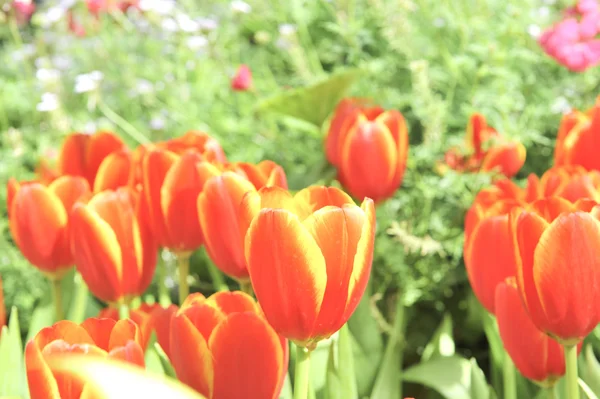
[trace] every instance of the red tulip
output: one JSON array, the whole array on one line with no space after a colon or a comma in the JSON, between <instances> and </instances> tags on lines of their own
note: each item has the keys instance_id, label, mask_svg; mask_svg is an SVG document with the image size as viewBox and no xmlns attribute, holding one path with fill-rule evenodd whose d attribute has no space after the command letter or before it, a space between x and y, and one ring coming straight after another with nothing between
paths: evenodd
<instances>
[{"instance_id":1,"label":"red tulip","mask_svg":"<svg viewBox=\"0 0 600 399\"><path fill-rule=\"evenodd\" d=\"M339 189L313 186L300 191L293 197L285 190L275 187L262 189L257 192L249 192L244 198L240 218L242 231L246 230L245 253L251 281L258 300L269 322L277 332L301 346L314 347L319 340L327 338L340 329L354 311L363 294L369 277L373 253L375 218L373 201L367 198L359 208L350 197Z\"/></svg>"},{"instance_id":2,"label":"red tulip","mask_svg":"<svg viewBox=\"0 0 600 399\"><path fill-rule=\"evenodd\" d=\"M597 148L600 148L600 96L596 103L586 114L579 111L574 111L563 117L559 131L555 148L555 163L557 166L570 165L580 165L589 170L600 170L600 158L597 154Z\"/></svg>"},{"instance_id":3,"label":"red tulip","mask_svg":"<svg viewBox=\"0 0 600 399\"><path fill-rule=\"evenodd\" d=\"M600 321L600 312L596 304L600 302L600 292L597 288L600 284L600 206L589 200L579 200L574 204L559 197L551 197L535 201L529 208L513 210L510 221L517 268L517 283L526 308L534 324L542 331L566 345L572 345L578 343L590 333Z\"/></svg>"},{"instance_id":4,"label":"red tulip","mask_svg":"<svg viewBox=\"0 0 600 399\"><path fill-rule=\"evenodd\" d=\"M491 313L495 313L494 296L496 286L508 277L515 275L516 269L514 255L512 248L512 238L509 227L509 214L511 209L522 204L522 191L507 179L499 184L478 194L474 203L467 213L465 227L464 259L470 284L476 296L485 308Z\"/></svg>"},{"instance_id":5,"label":"red tulip","mask_svg":"<svg viewBox=\"0 0 600 399\"><path fill-rule=\"evenodd\" d=\"M13 239L27 260L50 278L55 279L61 278L73 265L74 261L70 246L71 229L70 212L75 203L89 195L91 191L86 181L80 177L63 176L57 179L47 186L34 182L28 182L20 184L13 179L9 180L7 188L7 207L9 211L9 222Z\"/></svg>"},{"instance_id":6,"label":"red tulip","mask_svg":"<svg viewBox=\"0 0 600 399\"><path fill-rule=\"evenodd\" d=\"M340 115L334 115L326 143L327 156L330 161L338 170L338 179L352 195L360 199L368 197L376 201L380 201L391 197L401 184L408 156L408 136L406 124L403 117L397 110L384 111L380 108L365 108L357 106L350 112L352 105L343 102L337 109Z\"/></svg>"},{"instance_id":7,"label":"red tulip","mask_svg":"<svg viewBox=\"0 0 600 399\"><path fill-rule=\"evenodd\" d=\"M284 171L281 167L270 161L265 161L257 165L247 164L235 164L230 167L238 173L227 171L208 180L198 198L198 213L207 251L210 257L217 267L226 274L243 282L249 278L244 251L244 243L245 231L241 231L238 218L243 197L248 192L253 192L265 186L280 185L287 188L287 183Z\"/></svg>"},{"instance_id":8,"label":"red tulip","mask_svg":"<svg viewBox=\"0 0 600 399\"><path fill-rule=\"evenodd\" d=\"M72 248L76 266L92 293L103 301L115 304L120 303L128 303L131 298L143 294L152 281L157 259L157 246L148 228L145 220L141 217L135 194L127 188L122 188L116 191L108 190L97 194L86 204L81 203L74 206L72 214Z\"/></svg>"},{"instance_id":9,"label":"red tulip","mask_svg":"<svg viewBox=\"0 0 600 399\"><path fill-rule=\"evenodd\" d=\"M208 399L246 398L251 399L278 399L287 370L287 342L278 336L262 315L259 307L251 297L241 292L221 292L207 298L198 293L190 295L171 321L170 358L179 380L193 388Z\"/></svg>"},{"instance_id":10,"label":"red tulip","mask_svg":"<svg viewBox=\"0 0 600 399\"><path fill-rule=\"evenodd\" d=\"M530 175L527 189L529 198L536 199L554 196L559 196L566 199L571 202L575 202L579 199L587 198L596 201L600 201L600 172L595 170L589 171L578 165L571 165L562 167L554 167L543 174L541 180L534 175Z\"/></svg>"},{"instance_id":11,"label":"red tulip","mask_svg":"<svg viewBox=\"0 0 600 399\"><path fill-rule=\"evenodd\" d=\"M158 148L165 149L180 155L192 149L201 154L204 159L211 162L224 163L226 162L226 157L218 141L213 138L204 132L195 130L191 130L179 137L155 144Z\"/></svg>"},{"instance_id":12,"label":"red tulip","mask_svg":"<svg viewBox=\"0 0 600 399\"><path fill-rule=\"evenodd\" d=\"M252 86L252 75L251 71L247 65L240 65L234 76L231 81L231 88L235 91L245 91L249 90Z\"/></svg>"},{"instance_id":13,"label":"red tulip","mask_svg":"<svg viewBox=\"0 0 600 399\"><path fill-rule=\"evenodd\" d=\"M53 358L68 353L84 354L88 356L110 358L144 366L144 354L139 342L139 333L135 324L129 320L116 321L109 319L89 318L80 325L69 321L61 321L50 327L42 329L27 345L25 351L25 359L31 399L78 399L82 397L89 397L88 387L79 381L60 372L53 372L48 365Z\"/></svg>"},{"instance_id":14,"label":"red tulip","mask_svg":"<svg viewBox=\"0 0 600 399\"><path fill-rule=\"evenodd\" d=\"M565 361L563 348L560 344L542 332L534 325L522 303L514 277L498 284L495 294L496 314L501 339L506 350L517 368L523 376L545 386L551 386L565 374Z\"/></svg>"},{"instance_id":15,"label":"red tulip","mask_svg":"<svg viewBox=\"0 0 600 399\"><path fill-rule=\"evenodd\" d=\"M171 321L172 319L178 311L178 307L175 305L170 305L165 308L158 306L154 307L150 312L150 327L153 332L155 332L157 341L169 359L171 358L170 350L171 330Z\"/></svg>"},{"instance_id":16,"label":"red tulip","mask_svg":"<svg viewBox=\"0 0 600 399\"><path fill-rule=\"evenodd\" d=\"M116 165L111 167L102 165L113 152L127 152L127 148L122 140L112 132L104 131L100 131L95 134L91 135L79 133L74 133L68 136L61 149L58 160L58 175L64 175L81 176L88 180L89 185L95 189L116 188L116 183L122 185L127 182L123 178L128 172L129 166L125 164L122 160L117 161L113 159ZM102 176L102 182L97 185L95 183L97 175L101 170L103 174L115 174L118 176ZM105 183L112 180L112 184ZM125 170L120 168L128 168Z\"/></svg>"}]
</instances>

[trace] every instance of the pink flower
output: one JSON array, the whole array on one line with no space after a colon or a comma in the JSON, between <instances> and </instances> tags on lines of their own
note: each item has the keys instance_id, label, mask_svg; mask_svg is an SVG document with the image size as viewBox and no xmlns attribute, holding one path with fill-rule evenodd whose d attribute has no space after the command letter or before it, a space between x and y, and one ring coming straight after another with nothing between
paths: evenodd
<instances>
[{"instance_id":1,"label":"pink flower","mask_svg":"<svg viewBox=\"0 0 600 399\"><path fill-rule=\"evenodd\" d=\"M231 86L233 90L238 91L245 91L249 89L252 85L252 76L251 71L247 65L240 65L236 73L231 81Z\"/></svg>"},{"instance_id":2,"label":"pink flower","mask_svg":"<svg viewBox=\"0 0 600 399\"><path fill-rule=\"evenodd\" d=\"M18 25L23 25L29 22L33 13L35 12L36 6L33 1L21 0L16 0L12 3L15 13L15 15Z\"/></svg>"}]
</instances>

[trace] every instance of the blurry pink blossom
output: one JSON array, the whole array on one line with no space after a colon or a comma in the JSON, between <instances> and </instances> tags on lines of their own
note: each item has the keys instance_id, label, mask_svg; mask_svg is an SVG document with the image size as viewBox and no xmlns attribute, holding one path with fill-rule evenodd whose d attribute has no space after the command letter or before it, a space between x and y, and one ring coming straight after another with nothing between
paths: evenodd
<instances>
[{"instance_id":1,"label":"blurry pink blossom","mask_svg":"<svg viewBox=\"0 0 600 399\"><path fill-rule=\"evenodd\" d=\"M252 76L251 71L247 65L241 65L234 76L231 81L231 86L233 90L238 91L246 91L251 88L252 84Z\"/></svg>"},{"instance_id":2,"label":"blurry pink blossom","mask_svg":"<svg viewBox=\"0 0 600 399\"><path fill-rule=\"evenodd\" d=\"M30 20L32 16L35 11L36 7L35 3L31 0L14 0L12 4L13 8L15 12L15 17L18 25L22 25L27 24Z\"/></svg>"}]
</instances>

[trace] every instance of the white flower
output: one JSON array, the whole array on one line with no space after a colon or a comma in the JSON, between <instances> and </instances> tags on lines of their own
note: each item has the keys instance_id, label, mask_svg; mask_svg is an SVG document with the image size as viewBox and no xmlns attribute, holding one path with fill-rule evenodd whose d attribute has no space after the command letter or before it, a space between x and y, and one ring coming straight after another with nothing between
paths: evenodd
<instances>
[{"instance_id":1,"label":"white flower","mask_svg":"<svg viewBox=\"0 0 600 399\"><path fill-rule=\"evenodd\" d=\"M22 61L28 58L34 56L37 50L35 46L36 45L34 45L30 43L25 43L27 44L23 44L22 48L16 50L12 52L12 58L16 61Z\"/></svg>"},{"instance_id":2,"label":"white flower","mask_svg":"<svg viewBox=\"0 0 600 399\"><path fill-rule=\"evenodd\" d=\"M178 31L179 27L179 26L176 21L172 18L165 18L161 23L162 28L166 31L173 32L174 32Z\"/></svg>"},{"instance_id":3,"label":"white flower","mask_svg":"<svg viewBox=\"0 0 600 399\"><path fill-rule=\"evenodd\" d=\"M87 74L83 74L76 76L75 87L75 92L78 93L90 92L98 89L99 85L103 78L102 72L98 71L93 71Z\"/></svg>"},{"instance_id":4,"label":"white flower","mask_svg":"<svg viewBox=\"0 0 600 399\"><path fill-rule=\"evenodd\" d=\"M165 122L164 118L161 116L156 116L151 119L150 124L151 129L156 130L160 130L164 129L166 123Z\"/></svg>"},{"instance_id":5,"label":"white flower","mask_svg":"<svg viewBox=\"0 0 600 399\"><path fill-rule=\"evenodd\" d=\"M249 4L241 0L235 0L231 2L231 9L234 13L247 14L251 12L252 8Z\"/></svg>"},{"instance_id":6,"label":"white flower","mask_svg":"<svg viewBox=\"0 0 600 399\"><path fill-rule=\"evenodd\" d=\"M41 68L36 71L36 77L39 81L44 82L49 82L57 80L60 77L60 73L57 69L53 69Z\"/></svg>"},{"instance_id":7,"label":"white flower","mask_svg":"<svg viewBox=\"0 0 600 399\"><path fill-rule=\"evenodd\" d=\"M544 7L540 7L537 11L540 18L545 18L549 16L550 15L550 11L549 7L543 6Z\"/></svg>"},{"instance_id":8,"label":"white flower","mask_svg":"<svg viewBox=\"0 0 600 399\"><path fill-rule=\"evenodd\" d=\"M196 36L191 36L187 38L186 42L187 46L190 50L195 51L201 50L207 47L208 43L208 39L206 37L199 35L194 35Z\"/></svg>"},{"instance_id":9,"label":"white flower","mask_svg":"<svg viewBox=\"0 0 600 399\"><path fill-rule=\"evenodd\" d=\"M566 97L558 96L555 100L551 106L551 112L552 112L556 114L565 114L571 111L572 109Z\"/></svg>"},{"instance_id":10,"label":"white flower","mask_svg":"<svg viewBox=\"0 0 600 399\"><path fill-rule=\"evenodd\" d=\"M188 15L184 14L178 14L176 17L177 23L182 31L190 33L198 31L200 27L199 23L190 18Z\"/></svg>"},{"instance_id":11,"label":"white flower","mask_svg":"<svg viewBox=\"0 0 600 399\"><path fill-rule=\"evenodd\" d=\"M162 15L166 15L169 14L173 11L176 4L175 0L140 0L138 6L142 11L152 11Z\"/></svg>"},{"instance_id":12,"label":"white flower","mask_svg":"<svg viewBox=\"0 0 600 399\"><path fill-rule=\"evenodd\" d=\"M150 81L143 79L138 79L136 83L136 87L135 89L137 93L142 95L152 93L154 90L154 86Z\"/></svg>"},{"instance_id":13,"label":"white flower","mask_svg":"<svg viewBox=\"0 0 600 399\"><path fill-rule=\"evenodd\" d=\"M198 23L200 30L205 31L213 31L217 29L218 27L218 22L216 19L212 18L200 18L195 21Z\"/></svg>"},{"instance_id":14,"label":"white flower","mask_svg":"<svg viewBox=\"0 0 600 399\"><path fill-rule=\"evenodd\" d=\"M541 29L538 25L532 24L528 26L527 30L529 34L532 38L537 39L541 34Z\"/></svg>"},{"instance_id":15,"label":"white flower","mask_svg":"<svg viewBox=\"0 0 600 399\"><path fill-rule=\"evenodd\" d=\"M55 67L60 70L66 70L71 68L73 64L73 60L71 57L63 55L57 55L52 58L52 62Z\"/></svg>"},{"instance_id":16,"label":"white flower","mask_svg":"<svg viewBox=\"0 0 600 399\"><path fill-rule=\"evenodd\" d=\"M291 36L295 34L297 30L296 26L292 24L281 24L278 29L281 36Z\"/></svg>"},{"instance_id":17,"label":"white flower","mask_svg":"<svg viewBox=\"0 0 600 399\"><path fill-rule=\"evenodd\" d=\"M82 134L83 133L91 135L95 133L98 129L98 126L96 122L92 121L88 121L85 125L82 130Z\"/></svg>"},{"instance_id":18,"label":"white flower","mask_svg":"<svg viewBox=\"0 0 600 399\"><path fill-rule=\"evenodd\" d=\"M41 112L50 112L56 110L59 106L59 100L56 94L47 92L42 94L40 103L36 104L36 109Z\"/></svg>"}]
</instances>

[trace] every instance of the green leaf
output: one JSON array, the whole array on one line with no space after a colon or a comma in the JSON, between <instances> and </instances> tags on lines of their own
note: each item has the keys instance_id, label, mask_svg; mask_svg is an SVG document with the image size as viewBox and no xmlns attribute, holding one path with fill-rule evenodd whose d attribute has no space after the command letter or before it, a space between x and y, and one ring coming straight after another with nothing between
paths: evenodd
<instances>
[{"instance_id":1,"label":"green leaf","mask_svg":"<svg viewBox=\"0 0 600 399\"><path fill-rule=\"evenodd\" d=\"M330 76L325 80L309 86L290 90L275 95L259 103L256 109L257 112L272 112L278 114L290 116L313 124L320 127L333 111L348 89L363 73L360 69L349 69L334 74Z\"/></svg>"},{"instance_id":2,"label":"green leaf","mask_svg":"<svg viewBox=\"0 0 600 399\"><path fill-rule=\"evenodd\" d=\"M11 311L8 327L4 326L0 333L0 397L7 396L29 397L24 364L23 359L23 347L20 333L19 318L17 308L13 307Z\"/></svg>"},{"instance_id":3,"label":"green leaf","mask_svg":"<svg viewBox=\"0 0 600 399\"><path fill-rule=\"evenodd\" d=\"M51 302L38 305L34 310L31 319L29 329L27 336L27 342L33 338L42 329L46 327L50 326L54 323L55 315L55 310L53 304Z\"/></svg>"},{"instance_id":4,"label":"green leaf","mask_svg":"<svg viewBox=\"0 0 600 399\"><path fill-rule=\"evenodd\" d=\"M371 292L371 283L369 283L365 292L354 313L347 323L351 334L355 342L353 346L355 370L358 392L360 397L367 396L371 392L379 366L383 356L384 346L383 341L378 324L372 314L370 306Z\"/></svg>"},{"instance_id":5,"label":"green leaf","mask_svg":"<svg viewBox=\"0 0 600 399\"><path fill-rule=\"evenodd\" d=\"M423 352L421 360L425 361L442 356L451 356L455 354L455 346L453 338L453 324L450 314L446 314L430 341L426 346Z\"/></svg>"},{"instance_id":6,"label":"green leaf","mask_svg":"<svg viewBox=\"0 0 600 399\"><path fill-rule=\"evenodd\" d=\"M326 399L355 399L358 395L355 376L352 346L352 338L346 323L340 331L336 341L330 346L327 373L325 396Z\"/></svg>"},{"instance_id":7,"label":"green leaf","mask_svg":"<svg viewBox=\"0 0 600 399\"><path fill-rule=\"evenodd\" d=\"M320 342L311 354L310 367L310 386L309 390L314 391L316 397L321 398L325 393L326 385L327 381L326 381L328 361L330 348L334 342L334 337Z\"/></svg>"},{"instance_id":8,"label":"green leaf","mask_svg":"<svg viewBox=\"0 0 600 399\"><path fill-rule=\"evenodd\" d=\"M83 280L80 273L75 273L73 277L73 283L72 292L73 292L67 314L67 319L77 323L81 323L85 320L86 312L88 305L89 291L87 286Z\"/></svg>"},{"instance_id":9,"label":"green leaf","mask_svg":"<svg viewBox=\"0 0 600 399\"><path fill-rule=\"evenodd\" d=\"M470 392L471 368L471 363L467 360L458 356L453 356L449 357L441 357L424 362L418 364L405 370L402 375L404 381L423 385L435 390L447 399L479 399L477 398L471 398Z\"/></svg>"},{"instance_id":10,"label":"green leaf","mask_svg":"<svg viewBox=\"0 0 600 399\"><path fill-rule=\"evenodd\" d=\"M152 331L145 354L145 362L146 370L157 374L164 375L165 373L160 356L158 355L155 344L156 342L156 334Z\"/></svg>"},{"instance_id":11,"label":"green leaf","mask_svg":"<svg viewBox=\"0 0 600 399\"><path fill-rule=\"evenodd\" d=\"M482 313L483 326L490 350L491 362L491 378L492 384L497 391L501 392L502 376L502 372L505 353L504 348L499 333L497 323L495 317L486 311L484 309Z\"/></svg>"},{"instance_id":12,"label":"green leaf","mask_svg":"<svg viewBox=\"0 0 600 399\"><path fill-rule=\"evenodd\" d=\"M583 356L580 357L580 361L584 367L580 367L580 371L581 377L590 388L595 392L600 392L600 364L597 359L594 353L592 345L587 345L584 351Z\"/></svg>"},{"instance_id":13,"label":"green leaf","mask_svg":"<svg viewBox=\"0 0 600 399\"><path fill-rule=\"evenodd\" d=\"M578 378L578 382L581 390L586 394L588 399L598 399L597 395L594 392L581 378Z\"/></svg>"},{"instance_id":14,"label":"green leaf","mask_svg":"<svg viewBox=\"0 0 600 399\"><path fill-rule=\"evenodd\" d=\"M382 363L378 372L373 391L371 396L374 398L389 399L395 399L401 397L402 391L402 380L397 377L403 374L401 368L403 357L403 346L405 319L404 315L405 309L402 296L396 297L396 308L393 331L387 344Z\"/></svg>"},{"instance_id":15,"label":"green leaf","mask_svg":"<svg viewBox=\"0 0 600 399\"><path fill-rule=\"evenodd\" d=\"M491 397L489 384L488 386L485 376L483 372L478 365L475 359L473 357L470 361L471 365L471 371L470 394L472 399L488 399Z\"/></svg>"},{"instance_id":16,"label":"green leaf","mask_svg":"<svg viewBox=\"0 0 600 399\"><path fill-rule=\"evenodd\" d=\"M175 371L166 354L158 342L154 342L153 346L156 353L161 363L164 374L168 376L173 378L177 378Z\"/></svg>"}]
</instances>

